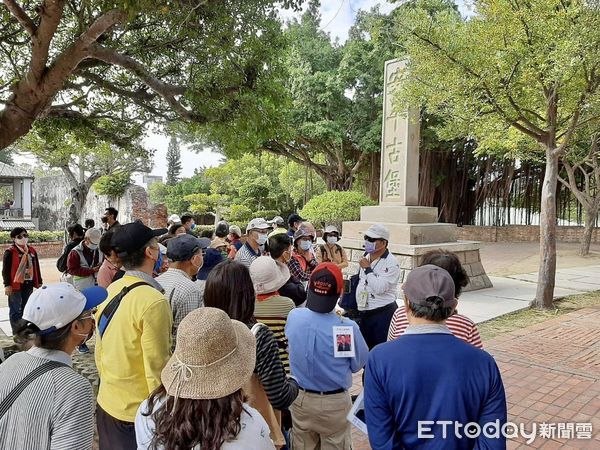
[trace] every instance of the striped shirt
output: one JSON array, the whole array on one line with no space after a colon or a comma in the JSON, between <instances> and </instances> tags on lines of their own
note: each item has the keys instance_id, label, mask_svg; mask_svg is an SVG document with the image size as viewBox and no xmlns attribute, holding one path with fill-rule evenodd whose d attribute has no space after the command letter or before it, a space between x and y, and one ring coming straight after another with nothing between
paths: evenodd
<instances>
[{"instance_id":1,"label":"striped shirt","mask_svg":"<svg viewBox=\"0 0 600 450\"><path fill-rule=\"evenodd\" d=\"M288 408L294 401L298 395L298 385L296 381L287 377L279 353L278 344L271 330L265 326L261 326L259 330L256 334L256 365L254 371L257 375L273 408L281 410Z\"/></svg>"},{"instance_id":2,"label":"striped shirt","mask_svg":"<svg viewBox=\"0 0 600 450\"><path fill-rule=\"evenodd\" d=\"M262 253L259 249L257 253L254 250L249 244L250 243L245 243L237 252L235 256L235 261L239 262L249 268L253 261L260 256Z\"/></svg>"},{"instance_id":3,"label":"striped shirt","mask_svg":"<svg viewBox=\"0 0 600 450\"><path fill-rule=\"evenodd\" d=\"M192 281L190 276L182 270L170 267L167 271L156 278L156 280L161 285L165 292L165 296L169 302L173 315L172 338L172 348L174 349L178 326L187 314L203 305L203 285Z\"/></svg>"},{"instance_id":4,"label":"striped shirt","mask_svg":"<svg viewBox=\"0 0 600 450\"><path fill-rule=\"evenodd\" d=\"M446 319L445 324L454 336L478 348L483 349L481 338L476 325L472 320L465 316L460 314L455 314ZM394 340L404 334L409 324L405 307L403 306L395 311L390 324L388 335L388 341Z\"/></svg>"},{"instance_id":5,"label":"striped shirt","mask_svg":"<svg viewBox=\"0 0 600 450\"><path fill-rule=\"evenodd\" d=\"M268 326L277 341L279 350L279 354L287 374L290 373L288 347L287 339L285 335L285 326L289 312L295 308L295 304L291 299L282 296L277 293L266 298L259 296L255 305L255 311L254 315L257 321Z\"/></svg>"},{"instance_id":6,"label":"striped shirt","mask_svg":"<svg viewBox=\"0 0 600 450\"><path fill-rule=\"evenodd\" d=\"M80 450L91 450L94 436L94 409L95 405L92 387L88 381L70 367L59 367L46 372L30 383L16 400L0 421L0 448L15 450L75 449ZM72 365L70 356L62 351L49 350L33 347L28 351L15 354L0 365L0 402L4 399L24 377L38 367L50 360Z\"/></svg>"}]
</instances>

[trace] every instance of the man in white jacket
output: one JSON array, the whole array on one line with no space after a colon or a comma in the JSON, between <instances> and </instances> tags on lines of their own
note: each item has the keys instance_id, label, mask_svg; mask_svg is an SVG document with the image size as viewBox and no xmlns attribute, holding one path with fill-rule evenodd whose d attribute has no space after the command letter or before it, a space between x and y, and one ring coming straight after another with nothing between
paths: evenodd
<instances>
[{"instance_id":1,"label":"man in white jacket","mask_svg":"<svg viewBox=\"0 0 600 450\"><path fill-rule=\"evenodd\" d=\"M355 294L359 312L359 320L361 332L370 349L387 340L387 332L394 312L398 307L396 301L398 285L400 277L400 266L395 256L388 251L389 236L389 230L381 224L374 224L364 233L365 245L365 255L360 261L359 283Z\"/></svg>"}]
</instances>

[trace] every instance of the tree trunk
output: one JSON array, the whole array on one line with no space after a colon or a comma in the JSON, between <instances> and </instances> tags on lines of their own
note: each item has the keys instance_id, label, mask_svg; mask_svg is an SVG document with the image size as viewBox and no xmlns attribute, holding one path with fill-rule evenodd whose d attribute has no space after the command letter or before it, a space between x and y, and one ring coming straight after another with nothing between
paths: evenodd
<instances>
[{"instance_id":1,"label":"tree trunk","mask_svg":"<svg viewBox=\"0 0 600 450\"><path fill-rule=\"evenodd\" d=\"M540 259L536 297L532 304L538 308L552 308L553 304L553 296L555 284L556 260L556 197L558 178L558 163L559 159L558 155L551 154L555 146L550 146L546 148L546 160L545 173L543 181L541 199L540 222Z\"/></svg>"},{"instance_id":2,"label":"tree trunk","mask_svg":"<svg viewBox=\"0 0 600 450\"><path fill-rule=\"evenodd\" d=\"M580 243L581 243L580 250L580 256L587 256L590 252L590 248L593 230L598 214L598 207L593 207L591 208L586 208L585 212L586 216L584 230Z\"/></svg>"},{"instance_id":3,"label":"tree trunk","mask_svg":"<svg viewBox=\"0 0 600 450\"><path fill-rule=\"evenodd\" d=\"M81 219L82 212L86 202L89 189L83 184L81 184L77 187L71 189L71 204L69 208L68 217L68 223L73 224L80 223Z\"/></svg>"}]
</instances>

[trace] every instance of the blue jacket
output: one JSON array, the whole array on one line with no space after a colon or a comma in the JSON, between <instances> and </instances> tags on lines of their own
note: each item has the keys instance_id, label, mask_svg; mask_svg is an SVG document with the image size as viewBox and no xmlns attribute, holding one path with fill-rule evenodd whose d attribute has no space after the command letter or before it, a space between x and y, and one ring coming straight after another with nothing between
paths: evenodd
<instances>
[{"instance_id":1,"label":"blue jacket","mask_svg":"<svg viewBox=\"0 0 600 450\"><path fill-rule=\"evenodd\" d=\"M404 335L394 341L382 344L373 349L368 360L365 379L365 410L369 439L373 450L390 450L419 448L451 450L480 448L489 449L506 449L505 438L494 439L486 438L482 432L479 438L465 438L463 429L458 430L462 438L455 437L455 422L464 425L473 421L481 426L498 420L499 427L506 422L507 411L504 388L499 370L491 355L464 342L450 334L432 333ZM443 438L443 425L431 421L453 421L447 428L447 437ZM419 422L421 422L421 438L419 438Z\"/></svg>"}]
</instances>

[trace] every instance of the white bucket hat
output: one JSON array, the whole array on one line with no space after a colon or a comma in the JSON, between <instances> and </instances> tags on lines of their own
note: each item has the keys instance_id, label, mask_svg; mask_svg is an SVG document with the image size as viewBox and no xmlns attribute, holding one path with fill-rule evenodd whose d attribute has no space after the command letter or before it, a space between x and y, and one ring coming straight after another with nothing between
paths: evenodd
<instances>
[{"instance_id":1,"label":"white bucket hat","mask_svg":"<svg viewBox=\"0 0 600 450\"><path fill-rule=\"evenodd\" d=\"M290 273L287 265L277 262L269 256L262 256L255 259L250 266L250 273L254 286L256 294L264 294L274 292L281 288L290 279Z\"/></svg>"}]
</instances>

